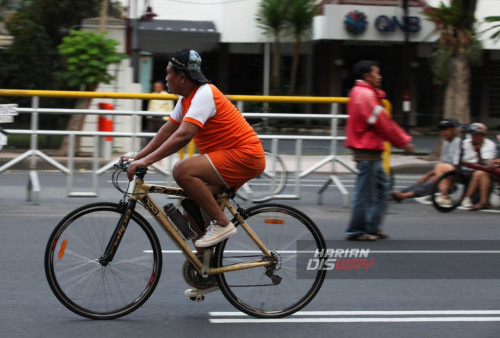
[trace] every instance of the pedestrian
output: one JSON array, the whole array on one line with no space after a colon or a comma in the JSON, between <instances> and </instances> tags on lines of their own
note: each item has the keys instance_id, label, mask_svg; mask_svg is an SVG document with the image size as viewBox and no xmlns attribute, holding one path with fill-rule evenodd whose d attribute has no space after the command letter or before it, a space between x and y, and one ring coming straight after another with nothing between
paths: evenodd
<instances>
[{"instance_id":1,"label":"pedestrian","mask_svg":"<svg viewBox=\"0 0 500 338\"><path fill-rule=\"evenodd\" d=\"M349 100L347 104L347 112L349 116L347 120L346 133L347 138L345 144L353 153L353 158L357 165L358 170L355 189L352 200L351 213L350 219L346 233L348 240L368 241L387 238L387 234L382 231L382 223L386 210L389 188L389 183L382 164L382 154L384 150L384 142L388 141L393 145L408 152L413 152L414 147L411 142L412 138L399 126L392 120L382 105L382 100L386 94L380 89L382 77L380 73L380 68L376 62L363 60L354 65L354 74L357 80L349 95Z\"/></svg>"},{"instance_id":2,"label":"pedestrian","mask_svg":"<svg viewBox=\"0 0 500 338\"><path fill-rule=\"evenodd\" d=\"M159 112L168 113L172 112L175 103L171 100L165 100L153 99L149 100L147 110L150 112ZM145 119L145 132L157 132L161 127L167 120L168 118L165 113L165 116L159 116L147 115ZM153 94L168 94L165 90L165 86L163 81L155 81L153 84ZM152 139L150 138L146 138L143 143L145 145Z\"/></svg>"}]
</instances>

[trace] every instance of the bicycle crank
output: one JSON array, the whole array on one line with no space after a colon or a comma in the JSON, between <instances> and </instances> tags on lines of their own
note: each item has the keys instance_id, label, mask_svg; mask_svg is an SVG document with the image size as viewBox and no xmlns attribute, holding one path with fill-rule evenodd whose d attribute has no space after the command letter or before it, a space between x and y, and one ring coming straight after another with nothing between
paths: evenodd
<instances>
[{"instance_id":1,"label":"bicycle crank","mask_svg":"<svg viewBox=\"0 0 500 338\"><path fill-rule=\"evenodd\" d=\"M183 265L182 271L183 273L183 277L187 284L195 288L200 289L205 289L213 287L217 285L217 283L215 275L210 275L206 278L203 277L190 262L186 260ZM203 260L203 255L201 254L196 256L201 260Z\"/></svg>"}]
</instances>

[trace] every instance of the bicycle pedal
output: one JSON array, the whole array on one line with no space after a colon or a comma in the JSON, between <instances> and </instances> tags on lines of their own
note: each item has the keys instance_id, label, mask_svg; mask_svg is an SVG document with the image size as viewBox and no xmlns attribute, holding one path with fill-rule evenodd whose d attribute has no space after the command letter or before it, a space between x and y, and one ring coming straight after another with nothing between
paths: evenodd
<instances>
[{"instance_id":1,"label":"bicycle pedal","mask_svg":"<svg viewBox=\"0 0 500 338\"><path fill-rule=\"evenodd\" d=\"M201 294L199 294L195 297L195 301L200 302L204 300L205 298L205 296L204 295L200 293Z\"/></svg>"}]
</instances>

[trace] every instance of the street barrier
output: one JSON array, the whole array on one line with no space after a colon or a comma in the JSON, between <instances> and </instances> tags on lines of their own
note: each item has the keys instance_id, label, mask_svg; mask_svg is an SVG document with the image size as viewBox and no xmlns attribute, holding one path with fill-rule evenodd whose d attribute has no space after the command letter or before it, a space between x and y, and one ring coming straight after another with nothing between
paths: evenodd
<instances>
[{"instance_id":1,"label":"street barrier","mask_svg":"<svg viewBox=\"0 0 500 338\"><path fill-rule=\"evenodd\" d=\"M151 94L83 92L25 90L0 90L0 96L32 96L32 108L15 108L18 113L31 113L31 129L7 129L7 133L31 135L30 149L0 167L0 173L30 156L30 172L28 184L27 199L35 203L39 201L38 195L41 190L38 180L36 164L37 157L49 163L67 175L67 196L72 197L94 197L98 196L98 176L112 168L114 160L99 168L99 149L103 137L129 138L131 142L130 150L136 151L134 140L138 137L154 137L154 133L139 132L134 130L130 132L119 132L110 130L108 123L102 130L96 131L39 130L39 114L90 114L102 117L111 116L115 117L124 116L141 117L147 115L165 116L163 112L159 113L136 110L132 111L99 109L67 109L39 108L39 97L79 97L125 99L177 99L176 95L166 94ZM322 203L322 195L326 188L331 184L342 193L344 207L349 205L349 194L347 190L337 177L335 170L336 162L354 173L358 172L337 156L337 142L345 140L345 136L339 135L338 130L338 120L349 117L338 113L338 105L348 103L348 97L305 97L228 95L227 97L237 105L242 113L247 119L288 120L326 120L330 122L330 130L329 135L320 136L314 135L257 135L263 140L271 140L271 153L278 154L278 145L280 140L295 140L295 169L293 174L294 180L293 194L279 194L274 196L275 199L299 199L301 192L301 180L305 177L327 164L331 165L329 178L318 192L318 203ZM92 192L81 192L73 191L75 171L74 163L75 157L75 140L76 136L89 136L94 138L94 146L92 157ZM243 112L243 101L254 102L277 102L330 104L330 114L295 114L273 113L251 113ZM38 149L38 135L63 135L69 137L69 142L66 166L47 155ZM302 170L303 148L303 141L325 141L331 141L329 155L317 163ZM167 170L156 164L152 165L156 170L168 177L174 165L170 156ZM387 169L389 149L385 155ZM384 104L389 111L390 106L387 100Z\"/></svg>"}]
</instances>

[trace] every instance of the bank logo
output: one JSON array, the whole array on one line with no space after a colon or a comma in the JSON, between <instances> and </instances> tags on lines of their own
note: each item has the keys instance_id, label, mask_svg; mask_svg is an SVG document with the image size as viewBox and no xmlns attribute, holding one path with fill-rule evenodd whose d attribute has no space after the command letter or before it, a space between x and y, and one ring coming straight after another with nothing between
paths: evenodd
<instances>
[{"instance_id":1,"label":"bank logo","mask_svg":"<svg viewBox=\"0 0 500 338\"><path fill-rule=\"evenodd\" d=\"M349 12L345 17L344 24L345 29L351 34L354 35L359 35L363 33L365 31L368 24L367 18L365 14L356 10L356 11Z\"/></svg>"}]
</instances>

